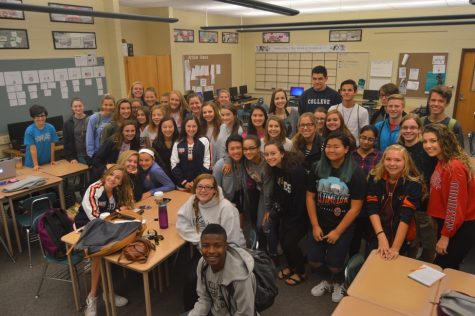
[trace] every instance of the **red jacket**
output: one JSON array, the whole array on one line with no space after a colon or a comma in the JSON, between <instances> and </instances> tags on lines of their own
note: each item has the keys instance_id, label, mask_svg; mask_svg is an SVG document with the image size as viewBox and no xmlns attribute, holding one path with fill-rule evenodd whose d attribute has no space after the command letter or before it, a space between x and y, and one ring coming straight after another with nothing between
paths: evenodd
<instances>
[{"instance_id":1,"label":"red jacket","mask_svg":"<svg viewBox=\"0 0 475 316\"><path fill-rule=\"evenodd\" d=\"M441 231L442 235L450 238L454 236L464 221L475 220L475 202L472 200L475 196L475 179L473 176L469 182L469 172L461 161L454 159L449 161L446 165L439 161L431 178L430 185L430 193L428 209L428 214L435 218L444 219L444 225Z\"/></svg>"}]
</instances>

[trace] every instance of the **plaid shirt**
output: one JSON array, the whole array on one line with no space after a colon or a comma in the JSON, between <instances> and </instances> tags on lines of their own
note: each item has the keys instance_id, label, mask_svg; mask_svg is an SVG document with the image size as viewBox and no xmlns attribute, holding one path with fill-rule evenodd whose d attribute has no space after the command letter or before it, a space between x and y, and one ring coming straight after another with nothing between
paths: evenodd
<instances>
[{"instance_id":1,"label":"plaid shirt","mask_svg":"<svg viewBox=\"0 0 475 316\"><path fill-rule=\"evenodd\" d=\"M352 152L354 160L363 171L364 171L365 175L368 175L371 169L373 169L380 160L382 156L382 152L376 149L375 149L365 157L363 157L355 150Z\"/></svg>"}]
</instances>

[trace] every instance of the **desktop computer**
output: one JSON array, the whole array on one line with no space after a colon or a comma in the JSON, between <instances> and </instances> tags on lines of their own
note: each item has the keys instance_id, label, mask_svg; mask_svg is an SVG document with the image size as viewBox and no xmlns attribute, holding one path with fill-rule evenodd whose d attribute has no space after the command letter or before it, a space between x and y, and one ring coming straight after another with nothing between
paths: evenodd
<instances>
[{"instance_id":1,"label":"desktop computer","mask_svg":"<svg viewBox=\"0 0 475 316\"><path fill-rule=\"evenodd\" d=\"M251 96L247 95L247 85L242 85L240 86L239 87L239 99L242 100L247 100L252 98Z\"/></svg>"}]
</instances>

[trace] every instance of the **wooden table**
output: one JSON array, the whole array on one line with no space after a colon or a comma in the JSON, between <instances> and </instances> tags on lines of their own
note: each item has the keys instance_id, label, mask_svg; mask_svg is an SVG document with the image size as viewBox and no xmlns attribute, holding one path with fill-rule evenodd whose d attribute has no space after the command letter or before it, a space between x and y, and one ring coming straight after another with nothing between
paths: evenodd
<instances>
[{"instance_id":1,"label":"wooden table","mask_svg":"<svg viewBox=\"0 0 475 316\"><path fill-rule=\"evenodd\" d=\"M349 296L370 302L403 314L416 316L417 315L430 315L433 308L433 303L436 297L438 288L440 281L429 287L421 284L409 278L408 274L421 265L426 264L439 271L443 270L438 266L402 256L400 256L396 259L387 261L382 259L375 249L367 259L363 266L347 291Z\"/></svg>"},{"instance_id":2,"label":"wooden table","mask_svg":"<svg viewBox=\"0 0 475 316\"><path fill-rule=\"evenodd\" d=\"M43 185L10 193L0 192L0 205L2 215L4 218L4 228L8 246L10 251L12 252L12 246L7 225L3 207L3 200L7 199L9 203L10 215L11 215L18 248L19 252L22 252L21 242L13 202L14 199L20 198L33 193L53 187L57 187L59 194L61 208L65 209L64 193L62 183L62 179L59 177L28 168L24 168L20 169L17 169L17 174L16 178L20 180L24 179L28 176L37 176L42 177L47 181Z\"/></svg>"},{"instance_id":3,"label":"wooden table","mask_svg":"<svg viewBox=\"0 0 475 316\"><path fill-rule=\"evenodd\" d=\"M73 176L87 172L89 168L88 165L80 163L71 163L65 159L57 161L55 165L47 164L40 166L40 171L54 176L64 178L68 177Z\"/></svg>"},{"instance_id":4,"label":"wooden table","mask_svg":"<svg viewBox=\"0 0 475 316\"><path fill-rule=\"evenodd\" d=\"M468 273L448 268L447 268L442 271L447 275L440 281L435 301L438 302L441 295L446 291L453 290L465 293L472 296L475 296L475 275ZM434 308L432 315L436 316L438 311Z\"/></svg>"},{"instance_id":5,"label":"wooden table","mask_svg":"<svg viewBox=\"0 0 475 316\"><path fill-rule=\"evenodd\" d=\"M116 264L140 273L142 274L143 278L145 301L146 315L152 315L150 292L149 272L181 248L186 242L179 236L175 226L176 225L177 213L179 209L188 199L191 195L187 192L175 190L170 192L165 192L165 197L172 199L168 206L169 229L159 229L159 222L155 220L158 216L158 210L153 197L137 202L135 206L138 208L142 205L150 205L151 209L146 209L142 216L146 220L147 229L146 234L148 230L154 229L165 238L160 242L155 251L151 252L146 263L133 263L128 265L124 265L117 262L120 253L114 254L104 257L105 267L105 271L103 280L107 280L107 284L103 286L106 291L108 299L106 303L106 311L110 311L111 315L116 315L115 305L108 302L114 302L114 293L113 282L111 272L111 264ZM74 244L80 236L76 231L62 237L62 241L69 245ZM75 297L79 292L77 286L77 280L73 280L73 290ZM73 275L72 266L70 265L71 276ZM80 300L76 296L75 301Z\"/></svg>"},{"instance_id":6,"label":"wooden table","mask_svg":"<svg viewBox=\"0 0 475 316\"><path fill-rule=\"evenodd\" d=\"M4 150L3 148L3 153L4 153L11 156L12 158L15 157L25 157L25 153L19 150L12 148L5 148ZM64 149L64 145L56 145L55 147L55 151L59 151Z\"/></svg>"},{"instance_id":7,"label":"wooden table","mask_svg":"<svg viewBox=\"0 0 475 316\"><path fill-rule=\"evenodd\" d=\"M372 303L350 296L348 296L343 298L336 308L332 314L332 316L349 316L347 315L356 316L403 316L404 314L394 311Z\"/></svg>"}]
</instances>

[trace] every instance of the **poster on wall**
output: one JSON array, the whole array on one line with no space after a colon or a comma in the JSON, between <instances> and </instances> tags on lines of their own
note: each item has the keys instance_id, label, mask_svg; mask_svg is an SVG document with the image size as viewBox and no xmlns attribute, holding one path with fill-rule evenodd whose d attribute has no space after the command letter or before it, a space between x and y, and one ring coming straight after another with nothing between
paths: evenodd
<instances>
[{"instance_id":1,"label":"poster on wall","mask_svg":"<svg viewBox=\"0 0 475 316\"><path fill-rule=\"evenodd\" d=\"M204 31L200 30L199 33L199 42L202 43L218 43L218 32L214 31Z\"/></svg>"},{"instance_id":2,"label":"poster on wall","mask_svg":"<svg viewBox=\"0 0 475 316\"><path fill-rule=\"evenodd\" d=\"M235 32L222 32L222 43L228 43L237 44L239 39L239 33Z\"/></svg>"},{"instance_id":3,"label":"poster on wall","mask_svg":"<svg viewBox=\"0 0 475 316\"><path fill-rule=\"evenodd\" d=\"M84 16L72 14L68 14L50 13L50 21L53 22L77 23L86 24L94 24L94 17L90 16ZM51 2L47 5L51 7L66 9L81 10L88 12L93 12L93 7L70 5L69 4L51 3Z\"/></svg>"},{"instance_id":4,"label":"poster on wall","mask_svg":"<svg viewBox=\"0 0 475 316\"><path fill-rule=\"evenodd\" d=\"M0 18L3 19L10 19L23 20L25 19L24 15L24 11L18 10L12 10L4 9L0 9ZM22 3L22 1L20 0L0 0L0 2L20 3Z\"/></svg>"},{"instance_id":5,"label":"poster on wall","mask_svg":"<svg viewBox=\"0 0 475 316\"><path fill-rule=\"evenodd\" d=\"M441 85L445 85L446 74L444 73L439 73L427 72L426 76L426 80L424 92L425 94L429 94L429 91L435 86Z\"/></svg>"},{"instance_id":6,"label":"poster on wall","mask_svg":"<svg viewBox=\"0 0 475 316\"><path fill-rule=\"evenodd\" d=\"M0 29L0 49L29 49L28 35L26 29Z\"/></svg>"},{"instance_id":7,"label":"poster on wall","mask_svg":"<svg viewBox=\"0 0 475 316\"><path fill-rule=\"evenodd\" d=\"M190 29L174 29L174 33L173 34L174 38L174 42L189 42L193 43L194 41L194 30Z\"/></svg>"},{"instance_id":8,"label":"poster on wall","mask_svg":"<svg viewBox=\"0 0 475 316\"><path fill-rule=\"evenodd\" d=\"M55 49L97 49L96 40L96 36L95 32L72 32L52 31L54 44Z\"/></svg>"}]
</instances>

